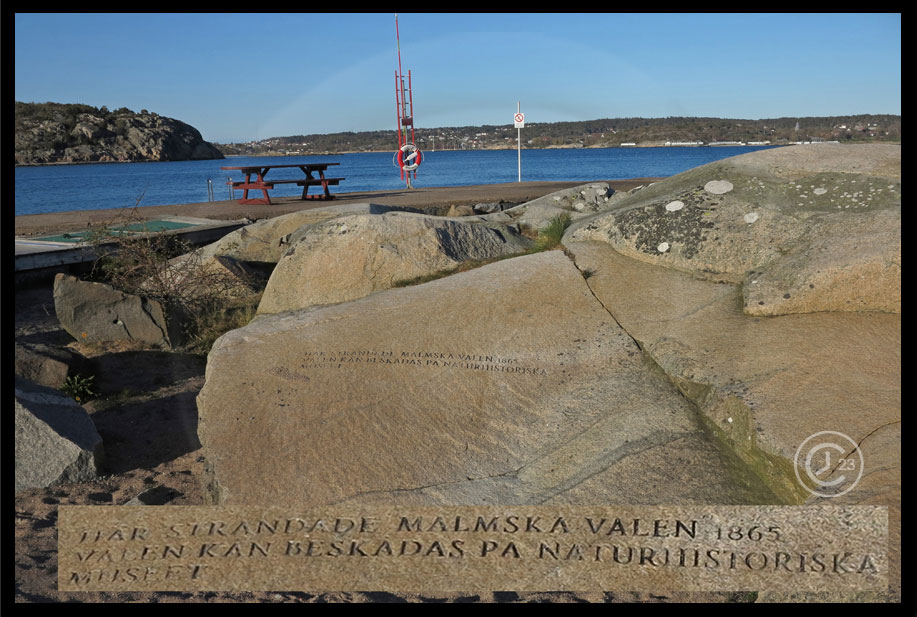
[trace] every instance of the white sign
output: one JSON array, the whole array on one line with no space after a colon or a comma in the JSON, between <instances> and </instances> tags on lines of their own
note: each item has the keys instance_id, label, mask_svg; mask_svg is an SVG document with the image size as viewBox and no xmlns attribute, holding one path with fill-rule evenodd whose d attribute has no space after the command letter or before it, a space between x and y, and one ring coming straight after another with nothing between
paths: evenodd
<instances>
[{"instance_id":1,"label":"white sign","mask_svg":"<svg viewBox=\"0 0 917 617\"><path fill-rule=\"evenodd\" d=\"M524 114L520 112L514 115L514 128L524 128Z\"/></svg>"}]
</instances>

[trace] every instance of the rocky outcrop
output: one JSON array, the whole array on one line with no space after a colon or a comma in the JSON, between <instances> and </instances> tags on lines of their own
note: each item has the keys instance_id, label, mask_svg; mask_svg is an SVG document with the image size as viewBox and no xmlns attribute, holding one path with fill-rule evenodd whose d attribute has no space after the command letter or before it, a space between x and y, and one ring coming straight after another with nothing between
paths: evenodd
<instances>
[{"instance_id":1,"label":"rocky outcrop","mask_svg":"<svg viewBox=\"0 0 917 617\"><path fill-rule=\"evenodd\" d=\"M392 212L380 214L358 214L338 217L297 231L302 237L291 245L272 273L258 309L259 314L274 313L304 308L315 305L349 301L379 290L391 288L400 282L438 273L470 260L490 259L523 252L531 246L532 242L507 225L419 214Z\"/></svg>"},{"instance_id":2,"label":"rocky outcrop","mask_svg":"<svg viewBox=\"0 0 917 617\"><path fill-rule=\"evenodd\" d=\"M901 469L900 148L895 146L816 146L762 151L728 159L669 178L632 196L608 212L574 222L563 241L594 294L647 355L697 409L711 433L785 503L884 505L889 511L889 581L892 597L900 593ZM837 468L821 479L826 485L847 481L828 495L800 481L798 450L808 439L827 430L847 436L863 455L862 477Z\"/></svg>"},{"instance_id":3,"label":"rocky outcrop","mask_svg":"<svg viewBox=\"0 0 917 617\"><path fill-rule=\"evenodd\" d=\"M15 159L16 165L130 161L166 161L222 159L223 155L215 146L203 140L199 131L186 123L145 111L135 113L124 108L112 112L83 105L67 105L50 103L38 104L16 103Z\"/></svg>"},{"instance_id":4,"label":"rocky outcrop","mask_svg":"<svg viewBox=\"0 0 917 617\"><path fill-rule=\"evenodd\" d=\"M102 441L88 413L71 399L60 392L17 377L15 384L15 491L64 483L89 481L95 479L102 455Z\"/></svg>"},{"instance_id":5,"label":"rocky outcrop","mask_svg":"<svg viewBox=\"0 0 917 617\"><path fill-rule=\"evenodd\" d=\"M617 193L606 183L590 183L552 193L522 204L510 208L496 210L491 213L475 217L485 221L511 223L517 225L525 232L534 235L539 230L551 224L552 219L560 215L566 216L573 220L607 210L626 197L629 193Z\"/></svg>"},{"instance_id":6,"label":"rocky outcrop","mask_svg":"<svg viewBox=\"0 0 917 617\"><path fill-rule=\"evenodd\" d=\"M686 271L714 280L743 282L743 305L747 314L770 315L818 311L900 311L901 146L887 145L846 146L825 144L759 151L705 165L662 181L626 198L606 212L576 220L567 231L563 242L601 241L609 243L617 252L650 264Z\"/></svg>"},{"instance_id":7,"label":"rocky outcrop","mask_svg":"<svg viewBox=\"0 0 917 617\"><path fill-rule=\"evenodd\" d=\"M894 547L900 534L901 476L900 428L901 420L901 315L881 312L820 312L764 318L743 313L739 284L709 281L671 268L662 268L623 255L603 241L567 244L578 268L589 275L587 282L591 290L649 358L698 409L707 427L719 442L742 460L744 468L762 480L784 503L885 505L889 508L889 547ZM858 445L867 463L862 477L849 493L829 500L810 492L797 478L796 450L809 437L824 431L836 431L848 436ZM892 575L900 576L900 552L891 550Z\"/></svg>"},{"instance_id":8,"label":"rocky outcrop","mask_svg":"<svg viewBox=\"0 0 917 617\"><path fill-rule=\"evenodd\" d=\"M550 504L555 503L858 504L888 507L888 600L901 597L900 147L809 146L752 153L698 168L607 202L599 189L577 209L576 193L487 215L444 220L473 227L485 221L520 224L568 213L574 220L564 239L565 250L511 258L414 287L379 291L353 301L319 299L264 315L217 340L209 355L205 385L198 398L200 440L213 473L214 501L221 503L390 504ZM298 294L323 276L335 282L340 262L355 262L353 280L365 285L375 271L363 267L363 252L344 244L325 252L319 244L329 237L358 238L377 255L404 250L408 238L385 244L417 216L391 214L342 217L296 231L302 238L276 266L302 253L303 264L324 253L322 265L281 285L285 293ZM821 477L826 493L800 479L799 447L828 430L844 434L865 459L858 476L836 466ZM357 225L360 217L399 223L376 237Z\"/></svg>"},{"instance_id":9,"label":"rocky outcrop","mask_svg":"<svg viewBox=\"0 0 917 617\"><path fill-rule=\"evenodd\" d=\"M55 277L54 286L55 311L62 327L75 339L82 342L100 342L123 341L169 349L178 344L180 337L179 327L175 320L167 320L162 305L157 301L122 292L102 283L82 281L75 277L60 273Z\"/></svg>"}]
</instances>

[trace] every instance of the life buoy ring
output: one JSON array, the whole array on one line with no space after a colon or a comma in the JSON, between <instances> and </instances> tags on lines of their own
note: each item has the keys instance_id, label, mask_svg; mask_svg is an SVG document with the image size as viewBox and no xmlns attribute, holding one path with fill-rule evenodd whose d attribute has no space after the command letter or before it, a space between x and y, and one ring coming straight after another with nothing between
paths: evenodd
<instances>
[{"instance_id":1,"label":"life buoy ring","mask_svg":"<svg viewBox=\"0 0 917 617\"><path fill-rule=\"evenodd\" d=\"M412 171L418 168L421 162L422 157L422 153L416 145L407 142L397 153L398 166L405 171Z\"/></svg>"}]
</instances>

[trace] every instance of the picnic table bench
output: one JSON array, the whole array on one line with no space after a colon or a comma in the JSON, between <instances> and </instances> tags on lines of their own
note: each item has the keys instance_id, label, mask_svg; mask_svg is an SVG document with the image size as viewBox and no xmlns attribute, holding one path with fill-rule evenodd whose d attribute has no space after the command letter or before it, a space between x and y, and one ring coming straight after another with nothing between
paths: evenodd
<instances>
[{"instance_id":1,"label":"picnic table bench","mask_svg":"<svg viewBox=\"0 0 917 617\"><path fill-rule=\"evenodd\" d=\"M271 204L270 197L268 191L273 189L275 184L295 184L303 187L302 200L313 199L329 200L334 199L328 188L332 185L336 186L346 178L341 177L333 178L326 178L324 174L328 167L340 164L338 163L304 163L300 164L274 165L270 164L232 167L221 167L222 170L240 170L245 176L245 180L239 181L230 180L226 183L234 189L238 188L243 190L243 196L238 202L242 204ZM303 172L305 177L297 179L277 179L265 180L266 173L275 168L298 168ZM321 194L308 195L310 186L320 186L324 189ZM248 194L249 190L261 190L264 198L249 198ZM317 171L318 177L313 176Z\"/></svg>"}]
</instances>

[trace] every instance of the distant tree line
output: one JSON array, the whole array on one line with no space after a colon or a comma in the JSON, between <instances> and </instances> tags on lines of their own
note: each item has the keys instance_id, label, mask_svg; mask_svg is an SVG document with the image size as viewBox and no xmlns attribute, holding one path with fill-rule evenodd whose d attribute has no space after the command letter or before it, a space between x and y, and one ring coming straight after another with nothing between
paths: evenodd
<instances>
[{"instance_id":1,"label":"distant tree line","mask_svg":"<svg viewBox=\"0 0 917 617\"><path fill-rule=\"evenodd\" d=\"M865 115L814 117L788 117L758 120L696 117L638 118L609 118L585 121L545 123L528 122L522 132L523 143L528 147L575 146L618 146L624 143L704 142L731 141L769 141L774 144L816 140L849 142L880 141L901 142L901 115ZM250 154L287 151L323 153L363 151L392 151L397 143L395 128L387 130L300 135L277 137L241 144L214 144L226 154ZM516 131L511 124L415 129L415 139L422 148L428 149L435 144L436 149L516 147Z\"/></svg>"},{"instance_id":2,"label":"distant tree line","mask_svg":"<svg viewBox=\"0 0 917 617\"><path fill-rule=\"evenodd\" d=\"M32 121L36 122L47 121L53 121L68 125L75 125L80 114L87 114L107 120L113 117L127 115L137 115L134 111L126 107L122 107L111 111L105 106L97 107L84 104L70 104L50 102L39 103L15 101L14 113L16 122ZM151 114L147 110L143 109L140 114Z\"/></svg>"}]
</instances>

